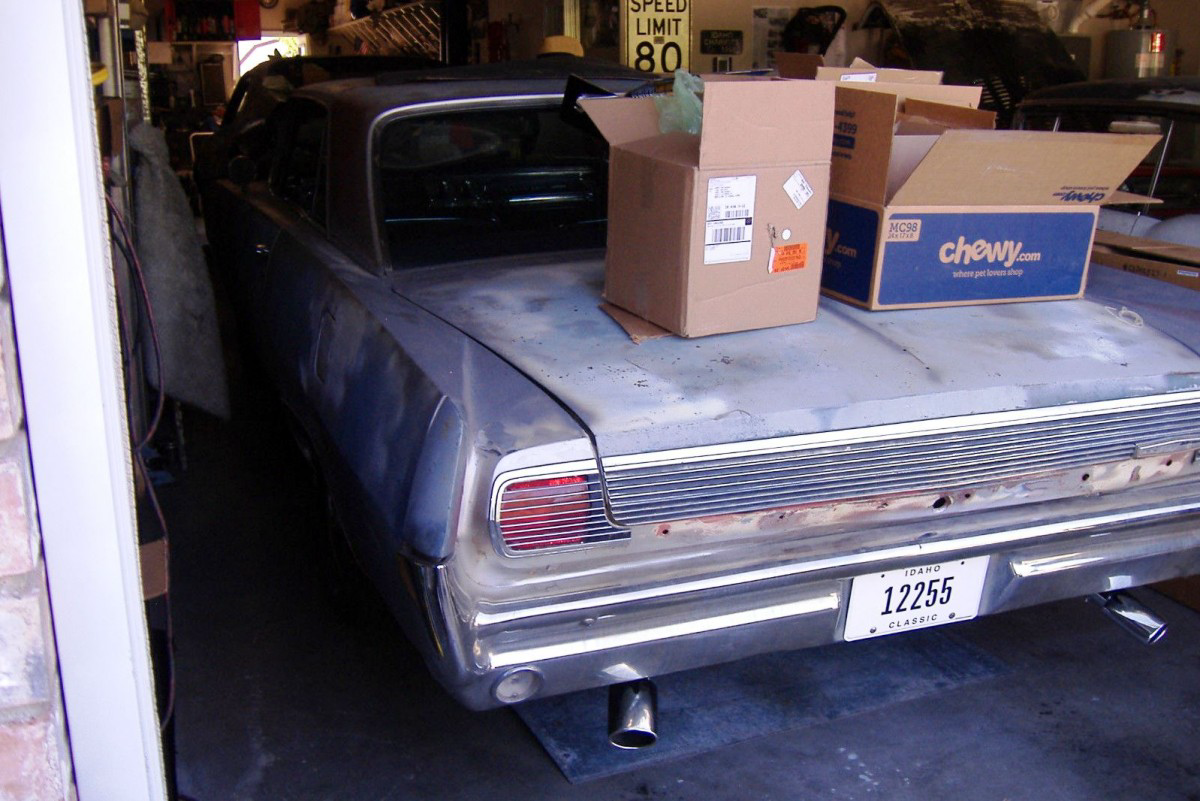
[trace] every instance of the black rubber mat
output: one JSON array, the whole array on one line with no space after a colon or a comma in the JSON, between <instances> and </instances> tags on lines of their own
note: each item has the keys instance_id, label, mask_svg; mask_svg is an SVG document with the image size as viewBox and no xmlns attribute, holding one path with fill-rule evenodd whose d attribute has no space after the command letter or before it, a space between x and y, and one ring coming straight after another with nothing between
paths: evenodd
<instances>
[{"instance_id":1,"label":"black rubber mat","mask_svg":"<svg viewBox=\"0 0 1200 801\"><path fill-rule=\"evenodd\" d=\"M658 742L650 748L634 751L616 749L607 742L607 689L590 690L522 704L514 708L571 783L607 776L651 763L711 750L728 744L866 712L1006 673L1005 663L942 629L797 651L763 655L733 663L668 675L656 679L658 690Z\"/></svg>"}]
</instances>

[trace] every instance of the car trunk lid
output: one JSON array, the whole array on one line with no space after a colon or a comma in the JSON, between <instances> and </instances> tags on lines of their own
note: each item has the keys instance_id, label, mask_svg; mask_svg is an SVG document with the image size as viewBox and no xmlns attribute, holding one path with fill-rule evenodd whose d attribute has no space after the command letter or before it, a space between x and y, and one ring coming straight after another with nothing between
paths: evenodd
<instances>
[{"instance_id":1,"label":"car trunk lid","mask_svg":"<svg viewBox=\"0 0 1200 801\"><path fill-rule=\"evenodd\" d=\"M1102 274L1105 298L871 313L826 298L814 323L692 339L670 336L636 343L600 308L603 264L598 256L567 261L549 256L490 265L476 263L397 273L393 289L478 340L544 387L588 427L601 458L960 416L1093 402L1200 388L1200 357L1192 348L1149 323L1133 299L1143 288L1126 286L1131 276ZM1178 317L1177 334L1182 336L1200 311L1198 300L1179 291L1155 307L1160 318Z\"/></svg>"}]
</instances>

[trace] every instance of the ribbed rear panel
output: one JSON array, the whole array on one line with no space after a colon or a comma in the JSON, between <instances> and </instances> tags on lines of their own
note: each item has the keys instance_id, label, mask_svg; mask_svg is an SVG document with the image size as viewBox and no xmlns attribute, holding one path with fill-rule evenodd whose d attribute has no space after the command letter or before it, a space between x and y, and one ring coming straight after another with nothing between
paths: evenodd
<instances>
[{"instance_id":1,"label":"ribbed rear panel","mask_svg":"<svg viewBox=\"0 0 1200 801\"><path fill-rule=\"evenodd\" d=\"M817 444L806 444L803 438L789 438L783 446L765 442L747 443L745 452L728 451L716 457L702 449L672 453L669 457L621 458L604 465L613 518L622 525L664 522L703 516L735 514L803 504L920 491L941 491L1038 473L1093 465L1132 457L1142 448L1174 442L1200 442L1200 401L1166 401L1129 410L1082 414L1027 422L1006 423L999 414L994 425L975 427L964 417L912 437L897 433L873 440L870 428L813 437Z\"/></svg>"}]
</instances>

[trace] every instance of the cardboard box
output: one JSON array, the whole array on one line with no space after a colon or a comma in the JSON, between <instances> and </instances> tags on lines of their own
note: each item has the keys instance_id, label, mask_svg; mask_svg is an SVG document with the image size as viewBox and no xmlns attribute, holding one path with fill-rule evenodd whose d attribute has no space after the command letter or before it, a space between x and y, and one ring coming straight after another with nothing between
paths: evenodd
<instances>
[{"instance_id":1,"label":"cardboard box","mask_svg":"<svg viewBox=\"0 0 1200 801\"><path fill-rule=\"evenodd\" d=\"M825 66L823 57L818 54L777 52L775 56L777 71L781 78L790 78L830 80L844 82L871 83L877 82L915 84L941 84L943 76L942 71L878 68L857 56L848 67Z\"/></svg>"},{"instance_id":2,"label":"cardboard box","mask_svg":"<svg viewBox=\"0 0 1200 801\"><path fill-rule=\"evenodd\" d=\"M944 74L940 71L885 68L878 68L860 59L856 59L849 67L837 67L821 66L817 68L815 78L819 80L833 80L841 82L868 83L891 83L940 85Z\"/></svg>"},{"instance_id":3,"label":"cardboard box","mask_svg":"<svg viewBox=\"0 0 1200 801\"><path fill-rule=\"evenodd\" d=\"M1200 290L1200 248L1130 236L1097 229L1092 251L1092 263L1152 277L1156 279L1195 290Z\"/></svg>"},{"instance_id":4,"label":"cardboard box","mask_svg":"<svg viewBox=\"0 0 1200 801\"><path fill-rule=\"evenodd\" d=\"M702 135L660 132L653 98L590 98L580 103L610 144L609 211L604 299L676 334L691 337L811 321L816 317L828 198L834 86L827 83L772 80L721 80L704 85Z\"/></svg>"},{"instance_id":5,"label":"cardboard box","mask_svg":"<svg viewBox=\"0 0 1200 801\"><path fill-rule=\"evenodd\" d=\"M1156 143L1158 136L991 130L991 115L976 109L979 87L874 83L837 85L830 211L823 280L825 293L872 310L1077 298L1084 288L1098 205L1115 195L1120 184Z\"/></svg>"}]
</instances>

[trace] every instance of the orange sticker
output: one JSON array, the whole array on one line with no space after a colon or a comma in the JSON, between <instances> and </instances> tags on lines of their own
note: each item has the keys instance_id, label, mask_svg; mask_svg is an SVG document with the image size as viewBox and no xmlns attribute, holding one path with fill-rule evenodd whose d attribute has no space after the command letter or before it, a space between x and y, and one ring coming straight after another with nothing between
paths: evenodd
<instances>
[{"instance_id":1,"label":"orange sticker","mask_svg":"<svg viewBox=\"0 0 1200 801\"><path fill-rule=\"evenodd\" d=\"M807 262L807 243L777 246L772 249L769 271L775 273L804 268Z\"/></svg>"}]
</instances>

